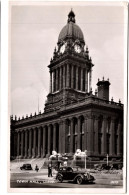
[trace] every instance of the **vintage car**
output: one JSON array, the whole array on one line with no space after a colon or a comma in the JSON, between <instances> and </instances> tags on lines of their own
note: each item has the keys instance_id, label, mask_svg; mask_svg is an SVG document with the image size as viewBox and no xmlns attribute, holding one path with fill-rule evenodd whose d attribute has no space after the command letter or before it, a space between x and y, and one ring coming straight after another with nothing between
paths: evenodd
<instances>
[{"instance_id":1,"label":"vintage car","mask_svg":"<svg viewBox=\"0 0 129 195\"><path fill-rule=\"evenodd\" d=\"M106 163L104 164L95 164L94 167L95 170L100 170L98 171L105 170L110 170L111 169L111 165L107 165Z\"/></svg>"},{"instance_id":2,"label":"vintage car","mask_svg":"<svg viewBox=\"0 0 129 195\"><path fill-rule=\"evenodd\" d=\"M31 164L24 164L19 168L22 170L32 170L32 168Z\"/></svg>"},{"instance_id":3,"label":"vintage car","mask_svg":"<svg viewBox=\"0 0 129 195\"><path fill-rule=\"evenodd\" d=\"M122 167L122 163L118 163L114 164L111 164L111 170L117 170L122 169L123 165Z\"/></svg>"},{"instance_id":4,"label":"vintage car","mask_svg":"<svg viewBox=\"0 0 129 195\"><path fill-rule=\"evenodd\" d=\"M76 167L70 168L72 167L60 167L56 176L56 179L60 182L64 181L62 180L72 181L78 184L87 183L93 183L93 182L95 179L89 172L81 170L80 168Z\"/></svg>"}]
</instances>

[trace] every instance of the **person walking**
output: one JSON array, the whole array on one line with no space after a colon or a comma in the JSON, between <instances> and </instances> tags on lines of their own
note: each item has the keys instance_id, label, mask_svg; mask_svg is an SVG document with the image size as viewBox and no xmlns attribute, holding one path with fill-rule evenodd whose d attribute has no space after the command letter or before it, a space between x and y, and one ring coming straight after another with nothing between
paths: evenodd
<instances>
[{"instance_id":1,"label":"person walking","mask_svg":"<svg viewBox=\"0 0 129 195\"><path fill-rule=\"evenodd\" d=\"M36 163L35 170L36 171L38 172L39 168L37 164Z\"/></svg>"},{"instance_id":2,"label":"person walking","mask_svg":"<svg viewBox=\"0 0 129 195\"><path fill-rule=\"evenodd\" d=\"M48 165L48 177L52 177L52 164L50 162Z\"/></svg>"}]
</instances>

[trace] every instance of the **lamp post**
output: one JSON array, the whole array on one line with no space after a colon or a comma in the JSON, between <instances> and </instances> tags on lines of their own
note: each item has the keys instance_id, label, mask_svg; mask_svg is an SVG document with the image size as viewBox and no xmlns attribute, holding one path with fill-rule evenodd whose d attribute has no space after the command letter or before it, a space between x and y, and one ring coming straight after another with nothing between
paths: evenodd
<instances>
[{"instance_id":1,"label":"lamp post","mask_svg":"<svg viewBox=\"0 0 129 195\"><path fill-rule=\"evenodd\" d=\"M85 171L86 169L86 160L87 154L87 150L83 151L85 152Z\"/></svg>"},{"instance_id":2,"label":"lamp post","mask_svg":"<svg viewBox=\"0 0 129 195\"><path fill-rule=\"evenodd\" d=\"M108 159L109 155L107 153L107 167L108 165Z\"/></svg>"}]
</instances>

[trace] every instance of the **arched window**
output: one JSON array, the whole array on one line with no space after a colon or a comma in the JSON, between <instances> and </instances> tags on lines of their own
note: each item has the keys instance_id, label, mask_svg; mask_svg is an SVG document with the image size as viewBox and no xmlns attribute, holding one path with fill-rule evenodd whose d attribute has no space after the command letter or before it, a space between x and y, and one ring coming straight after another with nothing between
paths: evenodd
<instances>
[{"instance_id":1,"label":"arched window","mask_svg":"<svg viewBox=\"0 0 129 195\"><path fill-rule=\"evenodd\" d=\"M107 148L106 146L107 150L107 154L109 154L110 148L110 128L111 124L111 120L110 116L107 120L107 124L106 137L106 142Z\"/></svg>"},{"instance_id":2,"label":"arched window","mask_svg":"<svg viewBox=\"0 0 129 195\"><path fill-rule=\"evenodd\" d=\"M56 152L59 152L59 124L56 124Z\"/></svg>"},{"instance_id":3,"label":"arched window","mask_svg":"<svg viewBox=\"0 0 129 195\"><path fill-rule=\"evenodd\" d=\"M117 147L118 143L118 124L119 120L117 118L115 121L115 128L114 135L114 139L115 145L114 143L115 147L115 154L117 154L117 150L118 146Z\"/></svg>"},{"instance_id":4,"label":"arched window","mask_svg":"<svg viewBox=\"0 0 129 195\"><path fill-rule=\"evenodd\" d=\"M85 117L81 116L81 121L80 126L81 124L80 131L80 136L81 134L80 139L80 148L83 152L84 150L84 118Z\"/></svg>"},{"instance_id":5,"label":"arched window","mask_svg":"<svg viewBox=\"0 0 129 195\"><path fill-rule=\"evenodd\" d=\"M46 140L45 149L45 156L48 152L48 126L45 126L45 142Z\"/></svg>"},{"instance_id":6,"label":"arched window","mask_svg":"<svg viewBox=\"0 0 129 195\"><path fill-rule=\"evenodd\" d=\"M50 148L50 154L52 154L53 146L53 126L52 124L50 130L51 134L50 132L51 137Z\"/></svg>"},{"instance_id":7,"label":"arched window","mask_svg":"<svg viewBox=\"0 0 129 195\"><path fill-rule=\"evenodd\" d=\"M98 151L100 155L101 153L102 139L102 128L103 116L100 116L98 119Z\"/></svg>"},{"instance_id":8,"label":"arched window","mask_svg":"<svg viewBox=\"0 0 129 195\"><path fill-rule=\"evenodd\" d=\"M19 157L21 154L21 132L19 132Z\"/></svg>"},{"instance_id":9,"label":"arched window","mask_svg":"<svg viewBox=\"0 0 129 195\"><path fill-rule=\"evenodd\" d=\"M36 157L38 154L38 129L36 127Z\"/></svg>"},{"instance_id":10,"label":"arched window","mask_svg":"<svg viewBox=\"0 0 129 195\"><path fill-rule=\"evenodd\" d=\"M27 129L27 156L29 156L29 131Z\"/></svg>"},{"instance_id":11,"label":"arched window","mask_svg":"<svg viewBox=\"0 0 129 195\"><path fill-rule=\"evenodd\" d=\"M67 124L66 133L66 148L65 150L68 154L70 151L70 141L71 129L71 125L70 120L66 120L66 126Z\"/></svg>"},{"instance_id":12,"label":"arched window","mask_svg":"<svg viewBox=\"0 0 129 195\"><path fill-rule=\"evenodd\" d=\"M77 135L78 131L77 126L77 118L74 118L74 123L73 128L74 126L73 131L73 144L74 148L73 146L73 152L75 152L77 148Z\"/></svg>"}]
</instances>

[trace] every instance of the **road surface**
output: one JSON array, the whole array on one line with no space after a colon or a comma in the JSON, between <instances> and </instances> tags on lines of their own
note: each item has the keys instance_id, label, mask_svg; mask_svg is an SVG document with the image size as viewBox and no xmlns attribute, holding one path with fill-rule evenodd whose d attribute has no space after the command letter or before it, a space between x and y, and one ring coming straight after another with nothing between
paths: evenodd
<instances>
[{"instance_id":1,"label":"road surface","mask_svg":"<svg viewBox=\"0 0 129 195\"><path fill-rule=\"evenodd\" d=\"M59 183L53 178L55 177L49 178L47 176L47 171L41 172L36 173L35 171L30 172L23 171L16 173L11 173L10 186L12 188L122 188L122 184L121 186L120 183L116 181L113 183L111 183L115 181L113 180L110 181L112 182L107 182L107 179L102 179L100 178L95 180L95 183L91 184L83 184L79 185L71 182L65 181L61 182L63 183Z\"/></svg>"}]
</instances>

